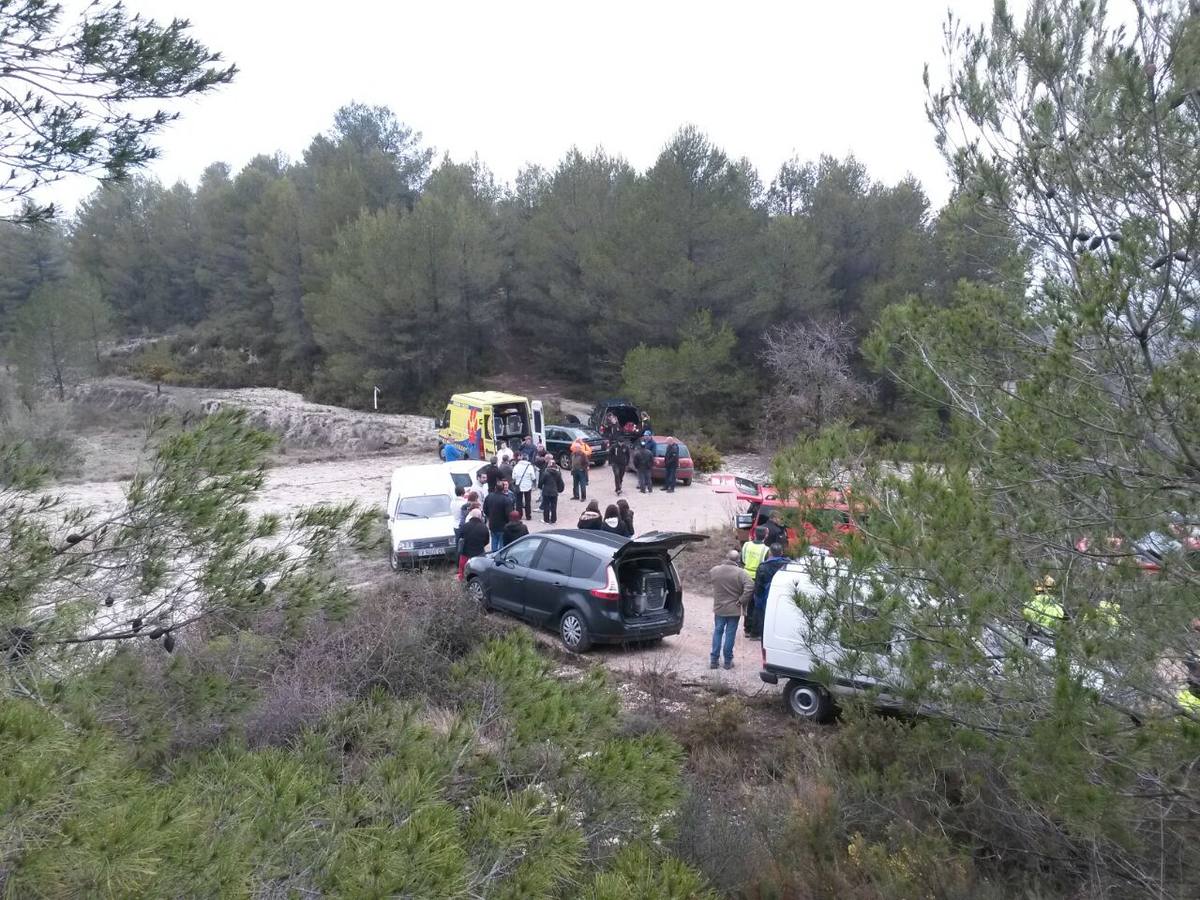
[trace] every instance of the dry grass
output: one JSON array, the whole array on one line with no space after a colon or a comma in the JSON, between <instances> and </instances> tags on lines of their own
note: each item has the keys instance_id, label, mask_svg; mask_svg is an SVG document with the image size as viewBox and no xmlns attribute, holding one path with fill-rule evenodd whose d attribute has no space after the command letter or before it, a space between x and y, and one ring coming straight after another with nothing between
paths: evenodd
<instances>
[{"instance_id":1,"label":"dry grass","mask_svg":"<svg viewBox=\"0 0 1200 900\"><path fill-rule=\"evenodd\" d=\"M730 525L701 532L709 536L709 540L687 546L677 557L675 563L683 581L685 590L698 590L707 593L710 589L709 572L714 566L723 561L730 550L740 550L740 543L737 531Z\"/></svg>"}]
</instances>

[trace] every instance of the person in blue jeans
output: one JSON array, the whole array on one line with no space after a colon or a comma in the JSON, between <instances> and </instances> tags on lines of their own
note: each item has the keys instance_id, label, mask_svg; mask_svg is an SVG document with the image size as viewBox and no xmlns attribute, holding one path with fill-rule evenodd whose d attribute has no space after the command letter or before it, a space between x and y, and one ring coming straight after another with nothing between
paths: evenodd
<instances>
[{"instance_id":1,"label":"person in blue jeans","mask_svg":"<svg viewBox=\"0 0 1200 900\"><path fill-rule=\"evenodd\" d=\"M723 656L723 666L726 670L733 668L733 652L740 619L753 596L754 582L742 566L738 551L730 550L725 561L711 569L709 575L712 586L714 609L714 627L710 660L710 669L718 668L719 660Z\"/></svg>"},{"instance_id":2,"label":"person in blue jeans","mask_svg":"<svg viewBox=\"0 0 1200 900\"><path fill-rule=\"evenodd\" d=\"M664 454L664 488L667 493L671 493L675 491L679 461L679 445L675 438L668 438Z\"/></svg>"}]
</instances>

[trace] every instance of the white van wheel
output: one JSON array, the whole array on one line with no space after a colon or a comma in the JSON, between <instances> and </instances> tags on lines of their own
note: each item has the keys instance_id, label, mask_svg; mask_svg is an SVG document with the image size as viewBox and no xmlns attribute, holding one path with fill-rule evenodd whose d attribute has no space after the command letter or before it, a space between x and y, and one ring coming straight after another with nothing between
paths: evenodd
<instances>
[{"instance_id":1,"label":"white van wheel","mask_svg":"<svg viewBox=\"0 0 1200 900\"><path fill-rule=\"evenodd\" d=\"M798 679L793 679L788 682L784 692L785 705L792 714L800 718L819 723L828 721L834 713L835 706L832 698L824 688Z\"/></svg>"}]
</instances>

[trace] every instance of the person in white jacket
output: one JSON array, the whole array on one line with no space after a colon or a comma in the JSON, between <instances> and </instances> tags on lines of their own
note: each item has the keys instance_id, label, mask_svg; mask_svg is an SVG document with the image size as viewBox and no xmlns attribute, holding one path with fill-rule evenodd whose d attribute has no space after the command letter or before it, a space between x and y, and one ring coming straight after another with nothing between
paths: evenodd
<instances>
[{"instance_id":1,"label":"person in white jacket","mask_svg":"<svg viewBox=\"0 0 1200 900\"><path fill-rule=\"evenodd\" d=\"M520 458L513 467L513 485L517 495L517 509L522 510L526 521L532 518L532 492L538 481L539 472L536 466L527 459Z\"/></svg>"}]
</instances>

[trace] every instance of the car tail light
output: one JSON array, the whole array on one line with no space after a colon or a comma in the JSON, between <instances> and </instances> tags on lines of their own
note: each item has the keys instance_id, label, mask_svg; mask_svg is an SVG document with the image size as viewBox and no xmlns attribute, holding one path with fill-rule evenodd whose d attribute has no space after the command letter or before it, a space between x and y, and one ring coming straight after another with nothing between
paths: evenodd
<instances>
[{"instance_id":1,"label":"car tail light","mask_svg":"<svg viewBox=\"0 0 1200 900\"><path fill-rule=\"evenodd\" d=\"M613 569L610 565L606 570L606 583L604 587L591 589L589 592L593 597L609 602L619 602L620 598L619 586Z\"/></svg>"}]
</instances>

